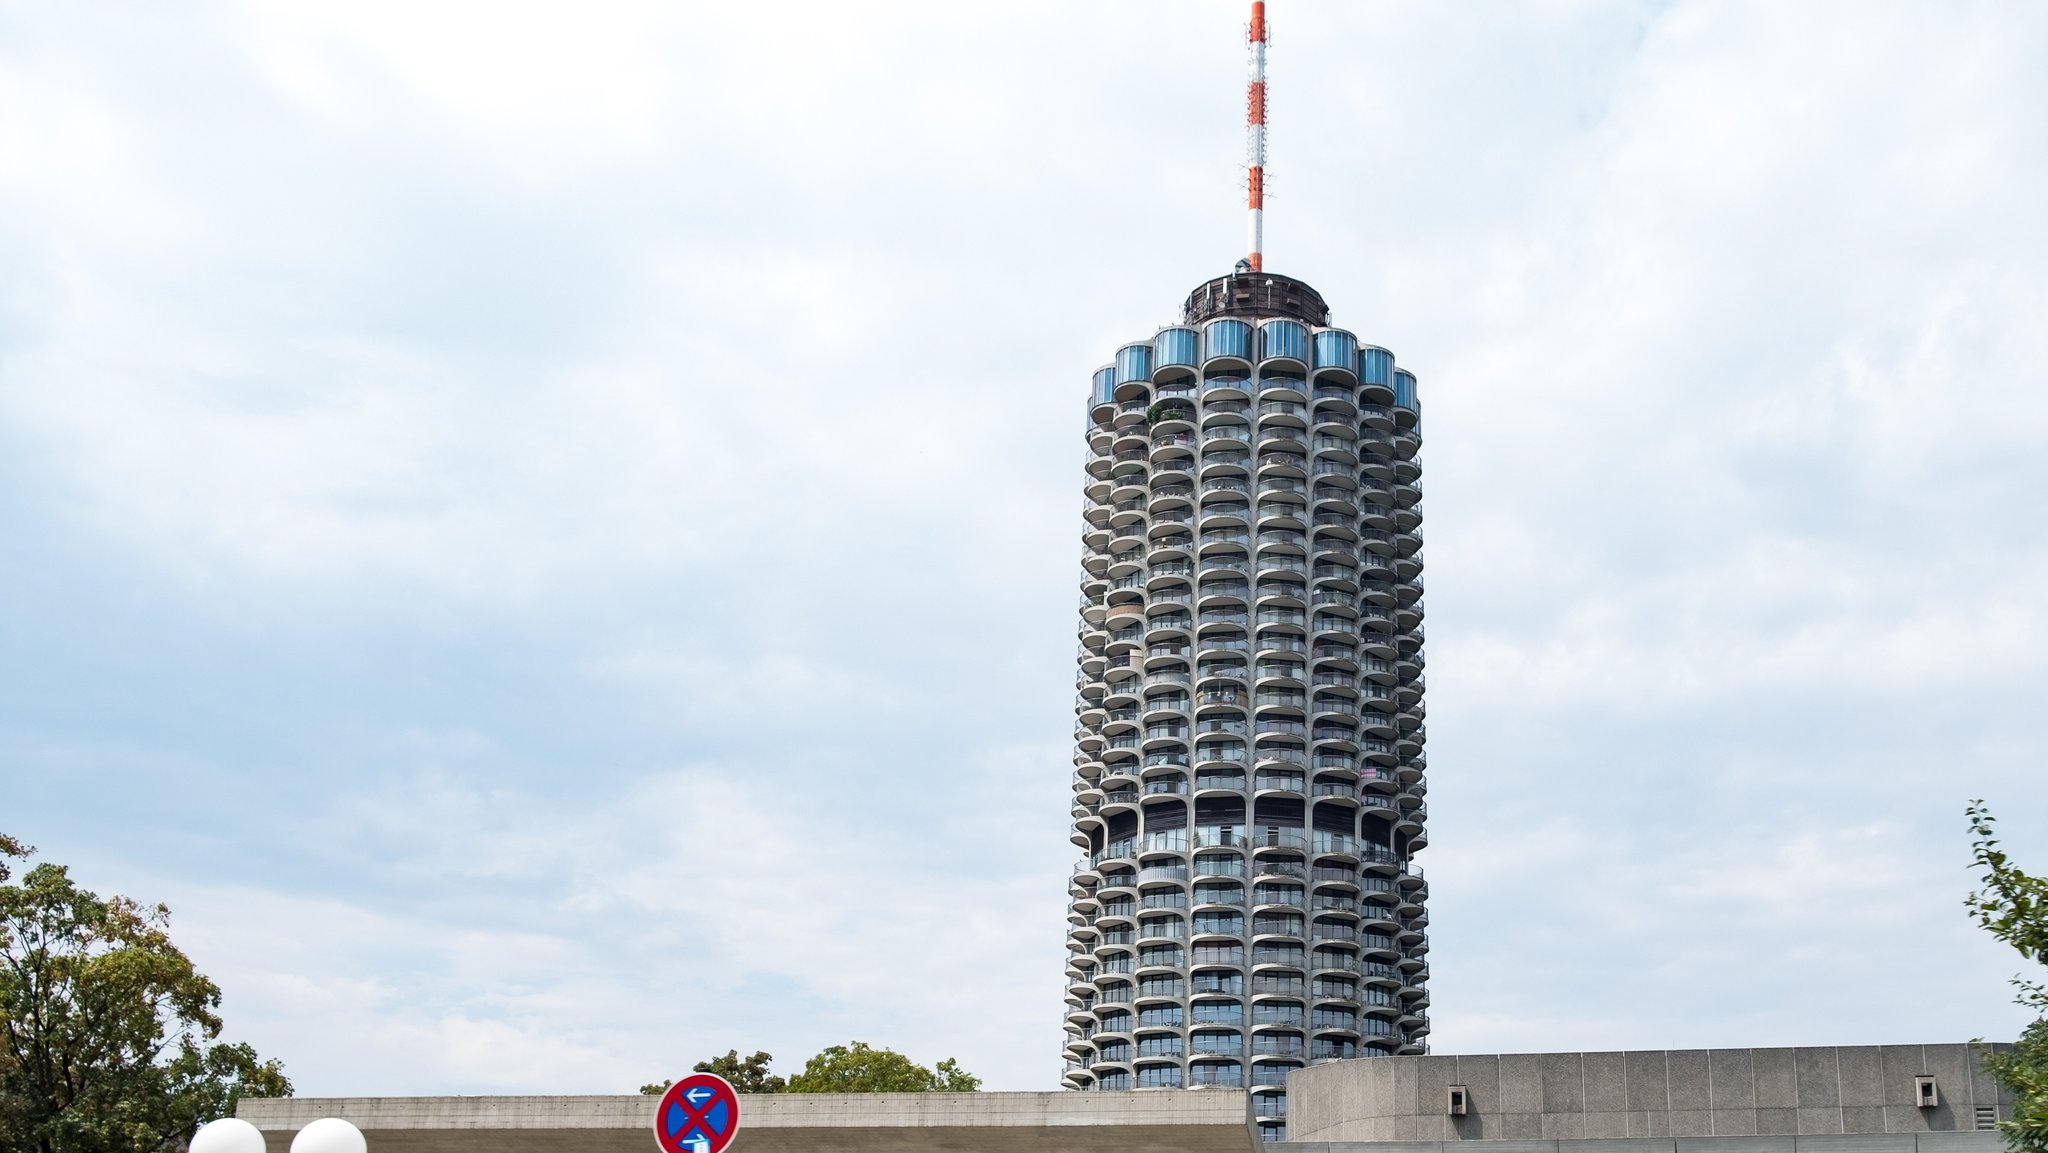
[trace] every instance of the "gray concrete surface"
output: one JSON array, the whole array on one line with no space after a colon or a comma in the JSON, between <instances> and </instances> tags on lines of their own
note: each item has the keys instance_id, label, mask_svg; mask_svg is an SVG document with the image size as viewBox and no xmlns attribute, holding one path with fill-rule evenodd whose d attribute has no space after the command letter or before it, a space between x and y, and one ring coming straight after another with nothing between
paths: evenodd
<instances>
[{"instance_id":1,"label":"gray concrete surface","mask_svg":"<svg viewBox=\"0 0 2048 1153\"><path fill-rule=\"evenodd\" d=\"M1697 1137L1775 1138L1746 1153L1790 1153L1792 1136L1971 1132L1977 1125L1976 1106L1992 1106L1998 1119L2009 1117L2010 1097L1998 1091L1967 1044L1398 1057L1333 1062L1296 1071L1289 1077L1289 1145L1324 1142L1435 1143L1474 1141L1534 1142L1529 1153L1556 1153L1553 1143L1605 1139L1656 1139L1641 1153L1665 1153ZM1940 1098L1932 1109L1915 1105L1915 1077L1935 1076ZM1450 1117L1445 1103L1452 1084L1467 1087L1468 1114ZM1638 1153L1632 1144L1607 1147L1622 1153Z\"/></svg>"},{"instance_id":2,"label":"gray concrete surface","mask_svg":"<svg viewBox=\"0 0 2048 1153\"><path fill-rule=\"evenodd\" d=\"M876 1151L1032 1153L1253 1153L1260 1146L1249 1115L1249 1095L1240 1089L1179 1091L932 1094L790 1094L741 1096L741 1130L732 1147L734 1153L872 1153ZM652 1153L655 1097L635 1096L553 1097L297 1098L241 1101L236 1114L263 1130L271 1153L287 1153L292 1135L310 1121L331 1115L351 1121L364 1131L371 1153Z\"/></svg>"},{"instance_id":3,"label":"gray concrete surface","mask_svg":"<svg viewBox=\"0 0 2048 1153\"><path fill-rule=\"evenodd\" d=\"M1286 1142L1268 1146L1269 1153L1448 1153L1454 1145L1464 1153L2002 1153L2003 1141L1995 1132L1972 1131L1881 1134L1852 1134L1752 1137L1744 1136L1526 1141L1482 1140L1471 1142Z\"/></svg>"}]
</instances>

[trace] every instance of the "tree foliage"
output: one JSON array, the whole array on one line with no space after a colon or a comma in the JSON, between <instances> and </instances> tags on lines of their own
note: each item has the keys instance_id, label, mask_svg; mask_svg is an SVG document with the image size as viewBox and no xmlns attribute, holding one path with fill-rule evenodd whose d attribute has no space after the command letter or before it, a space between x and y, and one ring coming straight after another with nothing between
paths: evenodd
<instances>
[{"instance_id":1,"label":"tree foliage","mask_svg":"<svg viewBox=\"0 0 2048 1153\"><path fill-rule=\"evenodd\" d=\"M729 1081L739 1093L780 1093L787 1090L785 1079L768 1071L772 1056L764 1051L757 1051L749 1057L741 1058L735 1048L722 1056L699 1062L692 1068L694 1072L716 1074ZM669 1082L642 1085L641 1093L648 1095L659 1095L667 1090Z\"/></svg>"},{"instance_id":2,"label":"tree foliage","mask_svg":"<svg viewBox=\"0 0 2048 1153\"><path fill-rule=\"evenodd\" d=\"M220 990L170 941L166 906L145 907L123 897L102 898L75 885L64 866L36 864L14 885L9 860L25 860L34 850L0 833L0 1148L28 1153L157 1153L180 1149L201 1122L228 1114L241 1096L284 1096L291 1090L277 1061L262 1062L247 1044L218 1043Z\"/></svg>"},{"instance_id":3,"label":"tree foliage","mask_svg":"<svg viewBox=\"0 0 2048 1153\"><path fill-rule=\"evenodd\" d=\"M761 1051L742 1059L736 1050L693 1066L695 1071L719 1074L744 1093L976 1092L982 1080L961 1068L956 1059L941 1060L934 1069L921 1066L899 1053L857 1041L829 1047L811 1058L801 1072L786 1080L769 1072L770 1054ZM655 1096L665 1091L669 1082L643 1085L641 1093Z\"/></svg>"},{"instance_id":4,"label":"tree foliage","mask_svg":"<svg viewBox=\"0 0 2048 1153\"><path fill-rule=\"evenodd\" d=\"M741 1093L781 1093L787 1089L785 1079L769 1071L770 1054L760 1050L742 1060L736 1050L730 1050L726 1055L695 1064L694 1072L709 1072L723 1077Z\"/></svg>"},{"instance_id":5,"label":"tree foliage","mask_svg":"<svg viewBox=\"0 0 2048 1153\"><path fill-rule=\"evenodd\" d=\"M788 1091L798 1093L937 1092L974 1092L980 1089L980 1079L960 1068L956 1059L941 1060L935 1069L921 1066L893 1050L875 1048L856 1040L848 1045L829 1046L807 1062L804 1070L789 1079Z\"/></svg>"},{"instance_id":6,"label":"tree foliage","mask_svg":"<svg viewBox=\"0 0 2048 1153\"><path fill-rule=\"evenodd\" d=\"M1998 844L1993 815L1981 800L1970 803L1966 811L1972 834L1973 862L1981 872L1979 890L1965 898L1965 904L1980 926L2036 964L2048 965L2048 877L2032 876L2017 868ZM1984 1065L2015 1096L2012 1118L1999 1124L2011 1148L2028 1153L2048 1153L2048 1015L2029 1025L2010 1051L1987 1054ZM2048 1014L2048 989L2041 981L2015 976L2018 1003Z\"/></svg>"}]
</instances>

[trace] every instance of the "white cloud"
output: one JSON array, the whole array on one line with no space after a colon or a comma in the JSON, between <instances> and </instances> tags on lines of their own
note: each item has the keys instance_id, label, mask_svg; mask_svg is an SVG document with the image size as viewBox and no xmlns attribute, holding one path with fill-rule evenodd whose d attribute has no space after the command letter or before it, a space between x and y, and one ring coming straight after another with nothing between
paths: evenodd
<instances>
[{"instance_id":1,"label":"white cloud","mask_svg":"<svg viewBox=\"0 0 2048 1153\"><path fill-rule=\"evenodd\" d=\"M1237 255L1238 7L1161 2L1110 7L914 5L885 21L850 5L610 6L221 5L107 26L86 8L0 15L0 506L5 512L0 729L23 833L126 891L172 898L195 954L229 989L231 1019L317 1092L626 1089L714 1050L763 1046L789 1060L851 1036L968 1064L1004 1088L1048 1085L1057 1063L1078 409L1088 371ZM1681 4L1299 5L1278 13L1272 266L1315 282L1347 322L1421 371L1427 416L1434 916L1440 1049L1929 1038L2010 1031L2002 957L1961 920L1961 798L1987 794L2012 816L2015 848L2040 856L2043 596L2044 283L2041 14L2020 6ZM1902 972L1944 971L1969 992L1934 1005L1895 995Z\"/></svg>"},{"instance_id":2,"label":"white cloud","mask_svg":"<svg viewBox=\"0 0 2048 1153\"><path fill-rule=\"evenodd\" d=\"M421 1083L457 1090L621 1091L731 1047L767 1047L788 1063L852 1036L892 1045L930 1062L952 1054L1001 1085L1040 1084L1055 1059L1061 942L1042 930L1058 921L1061 893L1013 871L1018 859L1063 866L1062 847L964 823L881 830L822 798L788 791L775 774L716 765L660 775L621 794L574 804L437 777L362 799L306 829L330 869L355 875L363 890L354 898L313 899L248 884L175 893L179 934L202 967L230 990L230 1015L255 1022L259 1050L289 1052L307 1087L334 1093L394 1092ZM1035 775L1037 757L1014 757L953 798L965 807L1003 803L1008 774Z\"/></svg>"}]
</instances>

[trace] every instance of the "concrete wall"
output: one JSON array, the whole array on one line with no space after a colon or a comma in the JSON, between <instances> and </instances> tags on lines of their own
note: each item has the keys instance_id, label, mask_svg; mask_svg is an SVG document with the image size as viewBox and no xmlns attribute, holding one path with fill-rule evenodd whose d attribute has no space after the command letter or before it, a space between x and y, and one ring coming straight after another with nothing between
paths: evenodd
<instances>
[{"instance_id":1,"label":"concrete wall","mask_svg":"<svg viewBox=\"0 0 2048 1153\"><path fill-rule=\"evenodd\" d=\"M1407 1057L1352 1060L1313 1066L1289 1075L1289 1142L1438 1142L1480 1140L1550 1141L1613 1138L1867 1134L1970 1131L1976 1125L1975 1105L1994 1105L2001 1120L2009 1116L2010 1096L2001 1094L1967 1045L1749 1049ZM1935 1075L1941 1099L1933 1109L1914 1105L1915 1077ZM1447 1090L1454 1084L1467 1087L1468 1115L1447 1116Z\"/></svg>"},{"instance_id":2,"label":"concrete wall","mask_svg":"<svg viewBox=\"0 0 2048 1153\"><path fill-rule=\"evenodd\" d=\"M1531 1141L1483 1141L1463 1147L1471 1153L2005 1153L2003 1138L1994 1131L1971 1131L1858 1135L1742 1136ZM1273 1153L1453 1153L1462 1146L1457 1142L1289 1142L1267 1147Z\"/></svg>"},{"instance_id":3,"label":"concrete wall","mask_svg":"<svg viewBox=\"0 0 2048 1153\"><path fill-rule=\"evenodd\" d=\"M1247 1092L1239 1090L932 1094L790 1094L742 1096L736 1153L856 1153L976 1150L988 1153L1076 1153L1096 1149L1118 1153L1254 1153L1258 1145ZM654 1097L636 1095L567 1097L304 1098L241 1101L236 1114L264 1131L270 1153L287 1153L293 1133L319 1117L341 1117L362 1129L374 1153L654 1153Z\"/></svg>"}]
</instances>

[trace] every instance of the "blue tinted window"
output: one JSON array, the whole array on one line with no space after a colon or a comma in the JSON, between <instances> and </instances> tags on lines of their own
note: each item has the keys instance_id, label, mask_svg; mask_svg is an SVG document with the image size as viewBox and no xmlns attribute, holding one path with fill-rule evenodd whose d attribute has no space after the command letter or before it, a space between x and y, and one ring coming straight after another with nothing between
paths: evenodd
<instances>
[{"instance_id":1,"label":"blue tinted window","mask_svg":"<svg viewBox=\"0 0 2048 1153\"><path fill-rule=\"evenodd\" d=\"M1361 351L1360 358L1360 378L1363 383L1391 386L1394 369L1394 358L1392 353L1380 348L1368 348Z\"/></svg>"},{"instance_id":2,"label":"blue tinted window","mask_svg":"<svg viewBox=\"0 0 2048 1153\"><path fill-rule=\"evenodd\" d=\"M1339 330L1325 330L1314 334L1314 367L1319 369L1328 368L1339 368L1355 372L1357 360L1357 343L1352 334Z\"/></svg>"},{"instance_id":3,"label":"blue tinted window","mask_svg":"<svg viewBox=\"0 0 2048 1153\"><path fill-rule=\"evenodd\" d=\"M1169 366L1193 366L1199 363L1198 357L1199 345L1198 335L1193 329L1179 328L1168 328L1160 331L1154 341L1154 368Z\"/></svg>"},{"instance_id":4,"label":"blue tinted window","mask_svg":"<svg viewBox=\"0 0 2048 1153\"><path fill-rule=\"evenodd\" d=\"M1247 322L1231 319L1220 319L1209 323L1203 330L1203 360L1207 360L1219 357L1231 357L1248 360L1252 357L1252 328Z\"/></svg>"},{"instance_id":5,"label":"blue tinted window","mask_svg":"<svg viewBox=\"0 0 2048 1153\"><path fill-rule=\"evenodd\" d=\"M1116 359L1116 382L1120 384L1133 382L1150 383L1152 368L1152 350L1149 344L1132 344L1119 350Z\"/></svg>"},{"instance_id":6,"label":"blue tinted window","mask_svg":"<svg viewBox=\"0 0 2048 1153\"><path fill-rule=\"evenodd\" d=\"M1268 322L1260 327L1259 354L1260 359L1286 358L1306 362L1310 359L1308 332L1306 326L1291 320L1277 320Z\"/></svg>"},{"instance_id":7,"label":"blue tinted window","mask_svg":"<svg viewBox=\"0 0 2048 1153\"><path fill-rule=\"evenodd\" d=\"M1416 378L1410 373L1404 370L1397 370L1394 375L1395 406L1419 412L1416 384Z\"/></svg>"}]
</instances>

